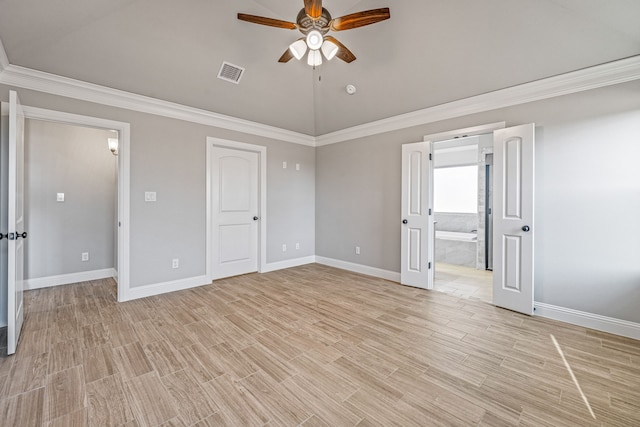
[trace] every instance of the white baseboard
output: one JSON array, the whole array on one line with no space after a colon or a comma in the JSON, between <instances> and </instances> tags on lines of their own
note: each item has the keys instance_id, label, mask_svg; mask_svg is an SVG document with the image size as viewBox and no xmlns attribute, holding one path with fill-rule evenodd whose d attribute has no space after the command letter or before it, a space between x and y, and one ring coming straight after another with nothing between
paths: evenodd
<instances>
[{"instance_id":1,"label":"white baseboard","mask_svg":"<svg viewBox=\"0 0 640 427\"><path fill-rule=\"evenodd\" d=\"M119 302L122 302L147 297L171 292L188 289L205 285L212 283L205 275L195 277L154 284L135 287L130 288L126 291L126 295L119 295Z\"/></svg>"},{"instance_id":2,"label":"white baseboard","mask_svg":"<svg viewBox=\"0 0 640 427\"><path fill-rule=\"evenodd\" d=\"M588 328L636 339L640 339L640 323L637 323L576 310L552 305L544 303L535 302L534 305L535 310L534 315L560 321Z\"/></svg>"},{"instance_id":3,"label":"white baseboard","mask_svg":"<svg viewBox=\"0 0 640 427\"><path fill-rule=\"evenodd\" d=\"M267 263L265 267L260 273L265 273L283 269L295 267L308 264L315 263L317 258L314 256L309 256L287 260L269 263Z\"/></svg>"},{"instance_id":4,"label":"white baseboard","mask_svg":"<svg viewBox=\"0 0 640 427\"><path fill-rule=\"evenodd\" d=\"M24 280L24 290L32 290L56 286L93 280L96 280L113 277L116 275L115 269L110 268L105 269L51 276Z\"/></svg>"},{"instance_id":5,"label":"white baseboard","mask_svg":"<svg viewBox=\"0 0 640 427\"><path fill-rule=\"evenodd\" d=\"M400 282L400 273L381 269L364 265L349 262L340 260L316 256L316 263L325 265L350 271L384 279L396 282Z\"/></svg>"}]
</instances>

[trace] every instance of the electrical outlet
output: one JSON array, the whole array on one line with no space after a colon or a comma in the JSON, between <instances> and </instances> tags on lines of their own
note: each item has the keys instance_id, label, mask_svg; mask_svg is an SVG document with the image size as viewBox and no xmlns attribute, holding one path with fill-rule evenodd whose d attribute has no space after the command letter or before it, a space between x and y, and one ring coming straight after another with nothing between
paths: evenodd
<instances>
[{"instance_id":1,"label":"electrical outlet","mask_svg":"<svg viewBox=\"0 0 640 427\"><path fill-rule=\"evenodd\" d=\"M360 255L360 248L361 247L357 246L355 248L355 253L356 255Z\"/></svg>"},{"instance_id":2,"label":"electrical outlet","mask_svg":"<svg viewBox=\"0 0 640 427\"><path fill-rule=\"evenodd\" d=\"M81 261L84 262L89 261L89 253L87 252L85 252L81 254Z\"/></svg>"},{"instance_id":3,"label":"electrical outlet","mask_svg":"<svg viewBox=\"0 0 640 427\"><path fill-rule=\"evenodd\" d=\"M65 194L63 193L58 193L57 192L56 197L57 202L64 202L65 196Z\"/></svg>"},{"instance_id":4,"label":"electrical outlet","mask_svg":"<svg viewBox=\"0 0 640 427\"><path fill-rule=\"evenodd\" d=\"M155 202L156 200L156 192L145 192L145 202Z\"/></svg>"},{"instance_id":5,"label":"electrical outlet","mask_svg":"<svg viewBox=\"0 0 640 427\"><path fill-rule=\"evenodd\" d=\"M177 258L172 260L172 268L175 269L179 268L179 258L178 260Z\"/></svg>"},{"instance_id":6,"label":"electrical outlet","mask_svg":"<svg viewBox=\"0 0 640 427\"><path fill-rule=\"evenodd\" d=\"M286 244L282 244L282 252L286 252L287 250L287 246Z\"/></svg>"},{"instance_id":7,"label":"electrical outlet","mask_svg":"<svg viewBox=\"0 0 640 427\"><path fill-rule=\"evenodd\" d=\"M298 250L300 249L300 243L296 243L295 247L297 251Z\"/></svg>"}]
</instances>

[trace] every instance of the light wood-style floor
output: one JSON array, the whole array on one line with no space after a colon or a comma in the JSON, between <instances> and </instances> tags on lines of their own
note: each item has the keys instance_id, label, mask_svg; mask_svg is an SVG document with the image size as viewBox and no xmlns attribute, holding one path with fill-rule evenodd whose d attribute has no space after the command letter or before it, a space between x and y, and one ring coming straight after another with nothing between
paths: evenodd
<instances>
[{"instance_id":1,"label":"light wood-style floor","mask_svg":"<svg viewBox=\"0 0 640 427\"><path fill-rule=\"evenodd\" d=\"M0 358L0 424L8 426L156 425L239 426L361 426L500 425L543 426L640 425L640 342L538 318L527 317L474 300L402 286L395 283L317 265L310 265L277 272L240 276L195 289L118 304L113 281L97 281L27 292L24 332L16 355ZM585 396L584 400L562 358L564 356Z\"/></svg>"},{"instance_id":2,"label":"light wood-style floor","mask_svg":"<svg viewBox=\"0 0 640 427\"><path fill-rule=\"evenodd\" d=\"M492 303L492 286L493 274L491 271L483 270L462 266L443 263L436 263L435 267L434 290L447 293L458 297L475 299L489 303Z\"/></svg>"}]
</instances>

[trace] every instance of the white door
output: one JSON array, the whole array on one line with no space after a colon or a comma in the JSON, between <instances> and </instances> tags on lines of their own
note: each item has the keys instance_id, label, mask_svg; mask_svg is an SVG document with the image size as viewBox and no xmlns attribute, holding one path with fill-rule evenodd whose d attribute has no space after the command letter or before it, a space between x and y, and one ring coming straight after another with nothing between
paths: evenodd
<instances>
[{"instance_id":1,"label":"white door","mask_svg":"<svg viewBox=\"0 0 640 427\"><path fill-rule=\"evenodd\" d=\"M534 280L533 249L534 245L534 123L494 131L494 146L493 247L493 303L498 306L530 315L533 314Z\"/></svg>"},{"instance_id":2,"label":"white door","mask_svg":"<svg viewBox=\"0 0 640 427\"><path fill-rule=\"evenodd\" d=\"M259 157L258 153L219 147L212 147L212 180L211 184L212 198L212 236L213 278L218 279L257 271L258 259L258 238L259 214L258 171Z\"/></svg>"},{"instance_id":3,"label":"white door","mask_svg":"<svg viewBox=\"0 0 640 427\"><path fill-rule=\"evenodd\" d=\"M432 199L432 187L431 146L431 142L421 142L402 145L402 162L401 253L401 284L429 289L433 289L433 252L430 243L434 241L433 230L433 222L431 213Z\"/></svg>"},{"instance_id":4,"label":"white door","mask_svg":"<svg viewBox=\"0 0 640 427\"><path fill-rule=\"evenodd\" d=\"M9 122L8 186L8 265L7 272L8 276L7 285L7 354L15 354L24 318L23 289L24 241L27 235L24 226L23 200L24 178L23 172L24 166L24 114L16 92L10 90L10 100L8 108Z\"/></svg>"}]
</instances>

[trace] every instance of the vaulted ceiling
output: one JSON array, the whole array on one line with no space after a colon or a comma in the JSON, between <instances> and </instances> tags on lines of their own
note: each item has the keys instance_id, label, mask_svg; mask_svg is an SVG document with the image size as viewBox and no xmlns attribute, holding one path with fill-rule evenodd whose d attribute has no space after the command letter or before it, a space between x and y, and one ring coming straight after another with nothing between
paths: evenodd
<instances>
[{"instance_id":1,"label":"vaulted ceiling","mask_svg":"<svg viewBox=\"0 0 640 427\"><path fill-rule=\"evenodd\" d=\"M351 65L335 59L312 70L304 61L276 62L288 45L301 36L299 32L251 24L235 19L238 12L294 21L303 4L303 0L82 0L0 0L0 38L11 64L110 87L315 136L404 113L640 54L640 0L324 0L324 5L334 17L363 10L389 6L392 18L374 25L333 34L358 57ZM215 78L223 60L247 68L239 86ZM355 96L345 93L347 83L358 87Z\"/></svg>"}]
</instances>

